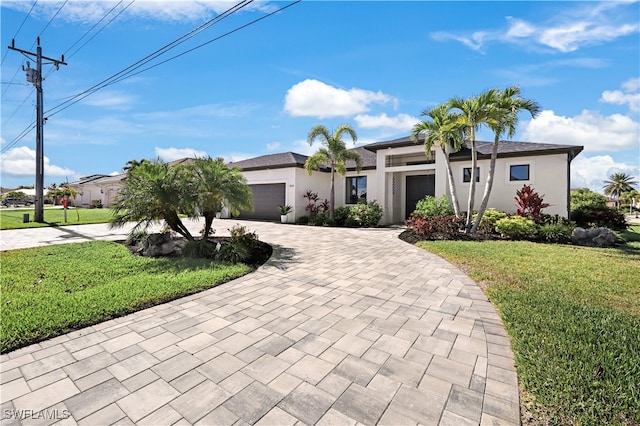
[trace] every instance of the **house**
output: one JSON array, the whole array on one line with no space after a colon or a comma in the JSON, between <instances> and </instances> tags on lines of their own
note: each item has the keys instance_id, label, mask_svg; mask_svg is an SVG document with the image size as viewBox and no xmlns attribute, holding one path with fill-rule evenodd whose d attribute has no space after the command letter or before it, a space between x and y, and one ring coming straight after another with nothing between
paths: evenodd
<instances>
[{"instance_id":1,"label":"house","mask_svg":"<svg viewBox=\"0 0 640 426\"><path fill-rule=\"evenodd\" d=\"M84 177L81 177L78 181L67 184L82 194L76 196L75 203L79 206L89 206L93 200L100 200L104 207L109 207L114 201L122 185L122 183L126 175L122 174L116 175L111 175L96 174Z\"/></svg>"},{"instance_id":2,"label":"house","mask_svg":"<svg viewBox=\"0 0 640 426\"><path fill-rule=\"evenodd\" d=\"M443 152L437 148L429 158L425 155L423 145L415 142L409 136L393 140L379 142L355 148L363 160L361 172L357 172L353 163L348 163L346 176L335 175L335 207L353 205L360 201L376 201L384 208L382 223L387 224L403 222L415 208L416 203L426 195L440 196L449 194L448 182ZM488 206L507 212L515 212L514 197L523 184L531 185L550 205L544 212L569 217L570 161L582 151L583 146L506 141L499 144L494 181ZM267 220L279 220L279 205L290 205L293 209L290 219L307 215L305 193L309 190L318 193L320 199L329 198L330 184L330 169L324 168L309 175L304 168L307 156L291 152L260 156L228 164L241 169L253 193L253 212L240 212L240 218ZM83 192L81 204L88 204L91 199L101 198L104 206L109 206L125 175L112 176L97 175L90 177L73 184ZM471 153L468 147L449 155L461 209L465 211L470 187ZM475 206L480 207L491 155L492 142L477 142L478 166ZM91 196L99 192L102 198Z\"/></svg>"}]
</instances>

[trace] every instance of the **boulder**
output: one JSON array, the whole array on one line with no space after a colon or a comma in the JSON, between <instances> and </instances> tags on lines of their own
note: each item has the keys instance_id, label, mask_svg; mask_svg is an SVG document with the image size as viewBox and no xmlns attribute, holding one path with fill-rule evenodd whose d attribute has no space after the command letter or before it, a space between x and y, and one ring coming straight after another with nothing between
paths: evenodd
<instances>
[{"instance_id":1,"label":"boulder","mask_svg":"<svg viewBox=\"0 0 640 426\"><path fill-rule=\"evenodd\" d=\"M153 257L160 256L165 256L170 254L174 252L175 248L175 244L171 237L170 233L154 233L156 234L151 234L147 237L144 248L142 252L143 256Z\"/></svg>"},{"instance_id":2,"label":"boulder","mask_svg":"<svg viewBox=\"0 0 640 426\"><path fill-rule=\"evenodd\" d=\"M584 229L586 228L576 227L572 233L572 242L577 245L596 247L610 247L615 245L617 241L617 237L612 231L607 228L601 227Z\"/></svg>"}]
</instances>

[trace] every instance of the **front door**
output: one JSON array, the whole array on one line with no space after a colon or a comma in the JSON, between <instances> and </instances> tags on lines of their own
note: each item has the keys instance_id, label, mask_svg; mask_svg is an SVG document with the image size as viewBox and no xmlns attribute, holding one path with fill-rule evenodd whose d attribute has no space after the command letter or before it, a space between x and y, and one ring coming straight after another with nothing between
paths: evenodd
<instances>
[{"instance_id":1,"label":"front door","mask_svg":"<svg viewBox=\"0 0 640 426\"><path fill-rule=\"evenodd\" d=\"M415 209L417 202L424 198L427 195L435 196L435 177L434 173L429 175L420 175L406 176L406 208L405 215L407 219Z\"/></svg>"}]
</instances>

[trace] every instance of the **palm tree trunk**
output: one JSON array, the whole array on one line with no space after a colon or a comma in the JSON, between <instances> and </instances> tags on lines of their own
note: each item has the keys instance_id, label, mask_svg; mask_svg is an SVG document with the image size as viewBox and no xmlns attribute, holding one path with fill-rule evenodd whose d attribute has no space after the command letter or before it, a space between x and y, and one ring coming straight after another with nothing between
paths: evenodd
<instances>
[{"instance_id":1,"label":"palm tree trunk","mask_svg":"<svg viewBox=\"0 0 640 426\"><path fill-rule=\"evenodd\" d=\"M205 219L204 232L202 238L203 240L207 240L208 237L210 232L213 220L214 220L215 214L211 214L211 212L203 212L203 215Z\"/></svg>"},{"instance_id":2,"label":"palm tree trunk","mask_svg":"<svg viewBox=\"0 0 640 426\"><path fill-rule=\"evenodd\" d=\"M331 182L330 193L329 208L330 206L329 219L333 221L334 215L334 204L335 200L334 185L334 175L335 177L334 168L332 164L331 173Z\"/></svg>"},{"instance_id":3,"label":"palm tree trunk","mask_svg":"<svg viewBox=\"0 0 640 426\"><path fill-rule=\"evenodd\" d=\"M471 154L472 161L471 168L471 178L469 191L469 195L467 207L467 214L465 226L465 231L468 232L470 231L473 214L474 203L476 184L476 180L477 156L475 140L475 129L471 128L470 134Z\"/></svg>"},{"instance_id":4,"label":"palm tree trunk","mask_svg":"<svg viewBox=\"0 0 640 426\"><path fill-rule=\"evenodd\" d=\"M495 168L498 150L499 139L495 138L492 149L492 153L489 170L482 201L478 211L477 217L470 232L475 233L481 221L483 215L487 207L490 195L495 174Z\"/></svg>"},{"instance_id":5,"label":"palm tree trunk","mask_svg":"<svg viewBox=\"0 0 640 426\"><path fill-rule=\"evenodd\" d=\"M445 159L445 163L447 171L451 201L453 205L454 211L457 218L461 218L462 216L460 210L454 178L449 159L448 155L445 148L441 147Z\"/></svg>"}]
</instances>

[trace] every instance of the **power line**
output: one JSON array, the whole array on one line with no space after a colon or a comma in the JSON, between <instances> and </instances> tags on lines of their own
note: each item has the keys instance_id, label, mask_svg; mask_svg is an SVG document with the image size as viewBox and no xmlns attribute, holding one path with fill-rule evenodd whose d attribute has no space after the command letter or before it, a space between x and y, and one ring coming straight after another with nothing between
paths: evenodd
<instances>
[{"instance_id":1,"label":"power line","mask_svg":"<svg viewBox=\"0 0 640 426\"><path fill-rule=\"evenodd\" d=\"M114 84L149 70L198 49L232 34L258 22L286 9L298 3L303 0L297 0L293 2L257 19L227 32L219 36L176 55L158 63L143 69L135 73L132 73L117 79L102 87ZM50 116L55 114L51 114Z\"/></svg>"},{"instance_id":2,"label":"power line","mask_svg":"<svg viewBox=\"0 0 640 426\"><path fill-rule=\"evenodd\" d=\"M18 29L15 34L14 33L13 39L17 38L17 36L21 30L24 24L30 15L38 1L39 0L35 0L26 16L24 18ZM4 54L0 63L0 66L2 66L8 53L9 49L7 49Z\"/></svg>"},{"instance_id":3,"label":"power line","mask_svg":"<svg viewBox=\"0 0 640 426\"><path fill-rule=\"evenodd\" d=\"M58 15L64 7L67 4L68 0L65 0L64 2L53 16L41 31L38 37L42 36L42 35L49 26Z\"/></svg>"},{"instance_id":4,"label":"power line","mask_svg":"<svg viewBox=\"0 0 640 426\"><path fill-rule=\"evenodd\" d=\"M181 44L220 21L226 18L249 4L254 0L244 0L229 9L190 31L177 39L169 43L140 60L107 78L91 87L77 94L68 100L57 105L47 111L47 116L52 116L94 93L102 88L123 77L162 55Z\"/></svg>"}]
</instances>

